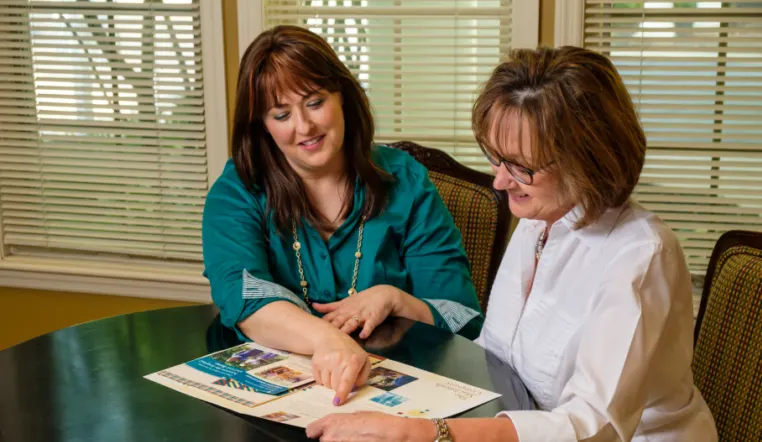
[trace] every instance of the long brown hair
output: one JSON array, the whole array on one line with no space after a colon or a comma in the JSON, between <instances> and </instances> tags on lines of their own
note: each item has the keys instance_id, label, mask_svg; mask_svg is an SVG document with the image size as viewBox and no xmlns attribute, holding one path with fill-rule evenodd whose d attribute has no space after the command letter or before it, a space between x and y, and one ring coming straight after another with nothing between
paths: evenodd
<instances>
[{"instance_id":1,"label":"long brown hair","mask_svg":"<svg viewBox=\"0 0 762 442\"><path fill-rule=\"evenodd\" d=\"M365 189L365 198L362 214L367 217L378 214L386 205L388 174L373 163L371 157L374 129L374 124L367 95L353 75L339 59L328 43L319 36L306 29L295 26L278 26L261 33L248 47L241 60L238 79L232 142L232 156L238 175L250 191L255 185L266 192L268 209L272 211L276 225L281 232L290 229L292 220L301 223L302 217L316 227L330 230L330 223L309 204L303 182L292 168L265 128L263 120L264 115L278 100L280 94L294 92L304 95L320 89L341 93L345 125L343 152L346 157L349 177L342 217L346 217L353 207L352 193L356 178Z\"/></svg>"},{"instance_id":2,"label":"long brown hair","mask_svg":"<svg viewBox=\"0 0 762 442\"><path fill-rule=\"evenodd\" d=\"M491 128L497 140L505 140L508 127L500 123L507 114L514 113L528 121L531 133L532 168L550 164L551 173L557 173L561 182L561 191L575 203L583 205L584 215L576 223L576 228L581 228L597 220L608 208L620 206L626 202L638 181L645 160L646 139L629 94L613 64L601 54L580 48L567 46L556 49L542 48L535 50L519 49L511 52L510 59L496 68L474 104L472 118L472 126L476 137L486 148L496 150L498 146L489 146L489 137ZM498 127L491 127L497 121Z\"/></svg>"}]
</instances>

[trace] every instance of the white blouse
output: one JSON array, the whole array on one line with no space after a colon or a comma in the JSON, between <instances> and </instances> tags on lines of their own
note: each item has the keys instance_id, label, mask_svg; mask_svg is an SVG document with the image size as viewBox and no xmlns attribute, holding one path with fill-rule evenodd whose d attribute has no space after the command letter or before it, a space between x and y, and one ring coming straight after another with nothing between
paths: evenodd
<instances>
[{"instance_id":1,"label":"white blouse","mask_svg":"<svg viewBox=\"0 0 762 442\"><path fill-rule=\"evenodd\" d=\"M607 211L598 222L579 230L572 228L581 211L578 207L552 225L532 283L535 261L535 244L546 222L522 219L513 235L500 267L490 296L485 324L476 342L514 367L543 411L507 411L503 413L512 419L521 441L575 441L585 439L599 441L717 441L717 435L713 419L703 398L694 385L691 371L693 318L690 274L676 236L661 220L633 201L622 207Z\"/></svg>"}]
</instances>

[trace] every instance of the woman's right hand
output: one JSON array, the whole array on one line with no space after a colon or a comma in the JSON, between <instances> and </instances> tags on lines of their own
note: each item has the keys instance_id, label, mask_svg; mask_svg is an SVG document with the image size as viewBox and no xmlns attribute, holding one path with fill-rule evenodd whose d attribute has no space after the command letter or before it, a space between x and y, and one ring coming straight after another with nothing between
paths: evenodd
<instances>
[{"instance_id":1,"label":"woman's right hand","mask_svg":"<svg viewBox=\"0 0 762 442\"><path fill-rule=\"evenodd\" d=\"M368 354L352 338L338 330L333 330L327 339L321 340L321 344L315 348L312 359L313 375L317 384L330 388L336 392L333 402L334 405L340 405L344 403L353 389L365 384L368 378L371 366Z\"/></svg>"}]
</instances>

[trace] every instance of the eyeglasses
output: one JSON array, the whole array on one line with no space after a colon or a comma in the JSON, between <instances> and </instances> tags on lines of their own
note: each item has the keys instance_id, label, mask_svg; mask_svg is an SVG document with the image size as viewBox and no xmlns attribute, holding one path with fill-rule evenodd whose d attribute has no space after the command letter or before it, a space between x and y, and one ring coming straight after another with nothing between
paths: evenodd
<instances>
[{"instance_id":1,"label":"eyeglasses","mask_svg":"<svg viewBox=\"0 0 762 442\"><path fill-rule=\"evenodd\" d=\"M478 143L482 152L491 164L499 168L501 164L504 164L511 176L519 182L525 185L531 185L533 182L533 178L536 173L541 171L554 163L554 161L536 170L531 169L511 161L490 153L481 143Z\"/></svg>"}]
</instances>

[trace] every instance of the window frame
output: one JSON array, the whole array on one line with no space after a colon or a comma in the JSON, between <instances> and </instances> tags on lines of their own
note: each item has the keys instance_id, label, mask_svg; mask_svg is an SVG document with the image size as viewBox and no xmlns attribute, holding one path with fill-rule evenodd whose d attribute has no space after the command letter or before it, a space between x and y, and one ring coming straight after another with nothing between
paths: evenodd
<instances>
[{"instance_id":1,"label":"window frame","mask_svg":"<svg viewBox=\"0 0 762 442\"><path fill-rule=\"evenodd\" d=\"M45 257L10 256L0 237L0 280L3 286L58 291L68 291L198 302L211 302L208 281L201 274L200 270L182 266L137 260L100 260L97 254L77 256ZM204 102L208 183L210 187L221 173L228 158L228 137L222 9L222 2L199 0L200 23L202 38ZM0 233L2 228L2 221L0 217Z\"/></svg>"}]
</instances>

